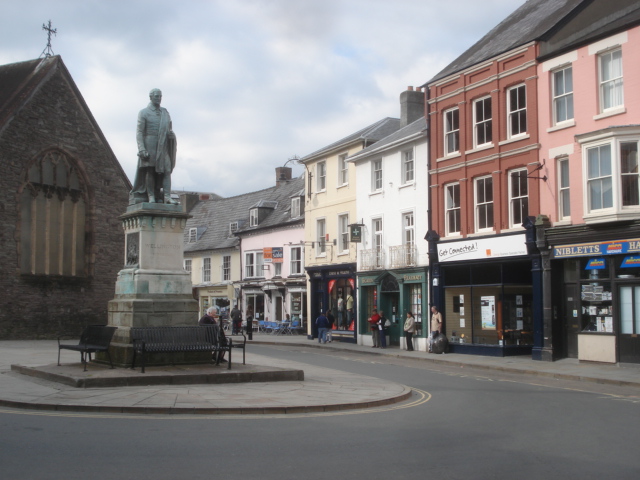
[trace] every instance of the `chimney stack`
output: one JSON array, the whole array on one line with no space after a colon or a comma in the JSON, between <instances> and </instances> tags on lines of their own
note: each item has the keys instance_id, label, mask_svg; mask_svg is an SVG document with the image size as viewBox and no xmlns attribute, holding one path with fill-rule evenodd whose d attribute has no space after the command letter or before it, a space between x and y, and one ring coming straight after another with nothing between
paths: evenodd
<instances>
[{"instance_id":1,"label":"chimney stack","mask_svg":"<svg viewBox=\"0 0 640 480\"><path fill-rule=\"evenodd\" d=\"M409 86L406 91L402 92L400 96L401 112L400 118L401 120L401 128L404 127L422 117L425 115L424 108L424 94L421 87L419 87L414 91L414 86Z\"/></svg>"},{"instance_id":2,"label":"chimney stack","mask_svg":"<svg viewBox=\"0 0 640 480\"><path fill-rule=\"evenodd\" d=\"M286 183L286 181L291 180L292 176L292 168L288 167L277 167L276 170L276 187L282 185Z\"/></svg>"}]
</instances>

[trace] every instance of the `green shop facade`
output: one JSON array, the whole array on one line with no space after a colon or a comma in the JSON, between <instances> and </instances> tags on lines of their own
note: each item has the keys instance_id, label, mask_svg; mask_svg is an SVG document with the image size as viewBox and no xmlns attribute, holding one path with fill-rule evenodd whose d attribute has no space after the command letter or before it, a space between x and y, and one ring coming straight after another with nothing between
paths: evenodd
<instances>
[{"instance_id":1,"label":"green shop facade","mask_svg":"<svg viewBox=\"0 0 640 480\"><path fill-rule=\"evenodd\" d=\"M372 345L372 336L368 321L373 308L383 311L385 317L391 321L391 325L387 330L387 344L406 348L405 337L403 328L406 317L406 313L410 311L415 317L418 327L418 331L414 338L414 349L422 351L427 351L428 323L429 319L428 296L428 267L392 270L380 270L373 272L358 272L358 297L359 301L358 316L359 345Z\"/></svg>"}]
</instances>

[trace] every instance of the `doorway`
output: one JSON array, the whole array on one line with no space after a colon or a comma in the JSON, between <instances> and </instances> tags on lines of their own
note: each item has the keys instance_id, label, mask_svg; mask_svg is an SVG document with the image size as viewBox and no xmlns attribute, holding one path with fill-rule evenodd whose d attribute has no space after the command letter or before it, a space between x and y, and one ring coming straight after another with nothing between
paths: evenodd
<instances>
[{"instance_id":1,"label":"doorway","mask_svg":"<svg viewBox=\"0 0 640 480\"><path fill-rule=\"evenodd\" d=\"M563 287L563 332L562 336L564 355L569 358L578 358L578 334L580 331L580 317L578 314L578 304L575 293L576 291L576 284L565 284Z\"/></svg>"},{"instance_id":2,"label":"doorway","mask_svg":"<svg viewBox=\"0 0 640 480\"><path fill-rule=\"evenodd\" d=\"M619 362L626 363L640 363L640 285L630 285L626 286L620 285L618 291L618 296L620 304L619 347Z\"/></svg>"}]
</instances>

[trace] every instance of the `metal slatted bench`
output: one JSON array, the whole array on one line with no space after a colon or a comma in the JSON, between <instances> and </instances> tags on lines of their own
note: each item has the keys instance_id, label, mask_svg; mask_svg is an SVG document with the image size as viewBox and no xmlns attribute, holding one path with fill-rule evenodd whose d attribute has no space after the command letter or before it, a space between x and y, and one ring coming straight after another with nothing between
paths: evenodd
<instances>
[{"instance_id":1,"label":"metal slatted bench","mask_svg":"<svg viewBox=\"0 0 640 480\"><path fill-rule=\"evenodd\" d=\"M78 344L60 344L61 338L74 336L67 334L63 334L58 337L58 366L60 366L60 350L65 349L75 351L79 351L81 355L81 361L84 366L84 371L87 371L87 358L91 362L91 353L100 352L106 352L112 369L114 368L109 351L109 345L117 327L98 325L86 326L81 335Z\"/></svg>"},{"instance_id":2,"label":"metal slatted bench","mask_svg":"<svg viewBox=\"0 0 640 480\"><path fill-rule=\"evenodd\" d=\"M146 353L173 353L196 352L211 352L216 365L220 364L224 352L229 352L228 359L228 369L231 369L231 351L233 347L232 339L227 338L217 325L194 326L131 327L131 335L133 343L133 359L131 368L135 369L136 355L141 355L141 363L142 373L145 373Z\"/></svg>"}]
</instances>

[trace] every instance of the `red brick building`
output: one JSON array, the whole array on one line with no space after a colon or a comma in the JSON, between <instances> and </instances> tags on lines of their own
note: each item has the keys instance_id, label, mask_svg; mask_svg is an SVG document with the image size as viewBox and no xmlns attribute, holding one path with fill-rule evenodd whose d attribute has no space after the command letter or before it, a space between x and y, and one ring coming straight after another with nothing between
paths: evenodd
<instances>
[{"instance_id":1,"label":"red brick building","mask_svg":"<svg viewBox=\"0 0 640 480\"><path fill-rule=\"evenodd\" d=\"M427 83L430 142L429 172L431 225L427 238L430 244L431 298L443 313L445 328L453 352L492 355L538 354L542 343L540 256L535 247L535 218L540 212L541 159L539 155L537 64L538 39L574 8L580 1L529 0Z\"/></svg>"},{"instance_id":2,"label":"red brick building","mask_svg":"<svg viewBox=\"0 0 640 480\"><path fill-rule=\"evenodd\" d=\"M131 185L60 57L47 58L0 66L0 207L2 227L0 231L0 338L51 338L61 331L79 332L84 325L107 323L107 302L113 298L116 277L123 264L124 237L119 217L125 210Z\"/></svg>"}]
</instances>

